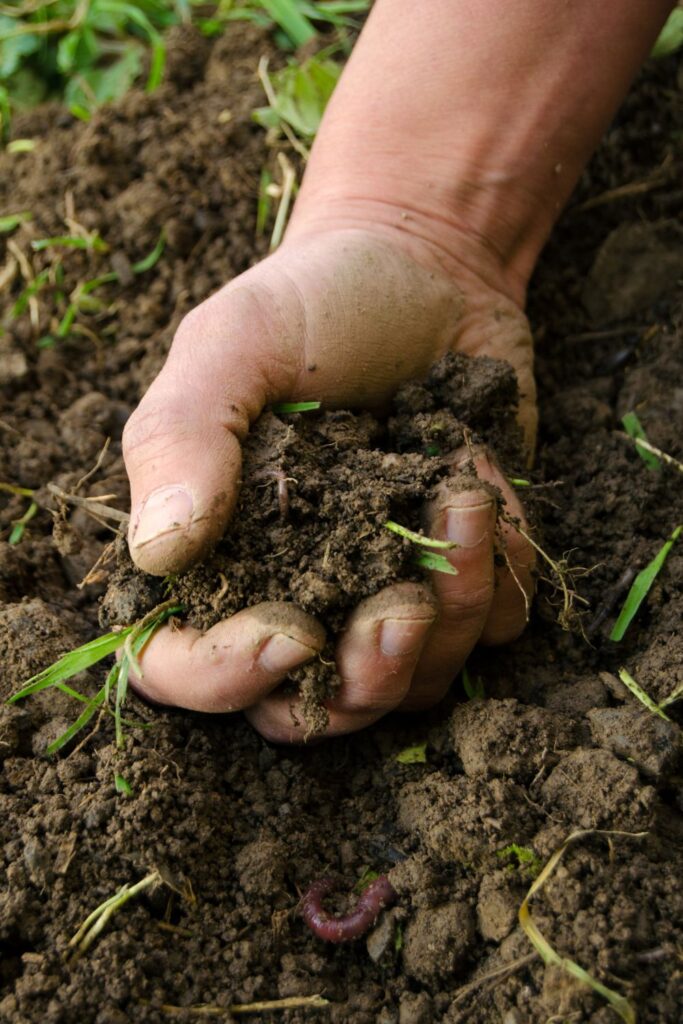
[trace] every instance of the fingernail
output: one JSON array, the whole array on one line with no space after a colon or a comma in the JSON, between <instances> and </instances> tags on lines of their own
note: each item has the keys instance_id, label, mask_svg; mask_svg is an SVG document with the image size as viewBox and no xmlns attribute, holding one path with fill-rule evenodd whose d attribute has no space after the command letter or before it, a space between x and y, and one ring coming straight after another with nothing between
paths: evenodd
<instances>
[{"instance_id":1,"label":"fingernail","mask_svg":"<svg viewBox=\"0 0 683 1024\"><path fill-rule=\"evenodd\" d=\"M161 488L151 493L144 502L138 514L132 538L133 545L137 548L156 540L167 534L185 529L189 526L192 518L193 508L192 495L183 487L174 485Z\"/></svg>"},{"instance_id":2,"label":"fingernail","mask_svg":"<svg viewBox=\"0 0 683 1024\"><path fill-rule=\"evenodd\" d=\"M390 618L383 621L380 632L380 648L385 655L393 657L404 656L414 652L420 647L423 640L434 619L398 619Z\"/></svg>"},{"instance_id":3,"label":"fingernail","mask_svg":"<svg viewBox=\"0 0 683 1024\"><path fill-rule=\"evenodd\" d=\"M447 509L446 520L446 538L464 548L473 548L479 545L489 533L492 527L493 498L488 498L488 500L464 506L451 506Z\"/></svg>"},{"instance_id":4,"label":"fingernail","mask_svg":"<svg viewBox=\"0 0 683 1024\"><path fill-rule=\"evenodd\" d=\"M283 633L275 633L266 643L260 652L258 660L261 667L267 672L277 674L284 673L310 659L316 654L316 650L293 638Z\"/></svg>"}]
</instances>

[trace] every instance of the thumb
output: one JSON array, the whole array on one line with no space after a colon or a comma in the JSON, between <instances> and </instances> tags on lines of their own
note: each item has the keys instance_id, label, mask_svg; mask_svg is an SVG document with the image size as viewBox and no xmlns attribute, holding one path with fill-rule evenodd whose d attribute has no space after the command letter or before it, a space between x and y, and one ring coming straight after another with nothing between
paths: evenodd
<instances>
[{"instance_id":1,"label":"thumb","mask_svg":"<svg viewBox=\"0 0 683 1024\"><path fill-rule=\"evenodd\" d=\"M240 443L265 404L286 390L287 379L281 379L277 388L266 372L270 333L259 288L237 285L223 289L185 317L176 334L166 364L127 423L123 437L123 452L131 488L131 515L128 540L133 561L146 572L157 575L180 571L202 557L224 532L237 499L241 472ZM279 377L287 378L279 364Z\"/></svg>"}]
</instances>

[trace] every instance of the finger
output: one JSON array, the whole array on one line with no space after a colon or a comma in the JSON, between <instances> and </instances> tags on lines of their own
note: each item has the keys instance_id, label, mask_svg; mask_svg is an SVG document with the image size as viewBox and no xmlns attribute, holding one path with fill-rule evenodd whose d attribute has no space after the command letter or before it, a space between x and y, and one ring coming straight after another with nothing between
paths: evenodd
<instances>
[{"instance_id":1,"label":"finger","mask_svg":"<svg viewBox=\"0 0 683 1024\"><path fill-rule=\"evenodd\" d=\"M478 478L491 484L501 493L503 500L502 511L499 516L496 542L497 564L495 571L495 589L490 611L479 642L489 645L508 644L522 633L528 621L530 605L534 591L535 551L524 535L528 530L522 505L514 490L490 453L483 450L474 452L473 469Z\"/></svg>"},{"instance_id":2,"label":"finger","mask_svg":"<svg viewBox=\"0 0 683 1024\"><path fill-rule=\"evenodd\" d=\"M272 602L253 606L240 612L203 633L191 627L176 629L165 627L155 633L145 648L140 660L142 679L131 678L132 686L144 696L156 702L207 712L225 712L241 710L259 700L277 686L289 671L316 656L324 647L325 634L319 623L294 605L283 602Z\"/></svg>"},{"instance_id":3,"label":"finger","mask_svg":"<svg viewBox=\"0 0 683 1024\"><path fill-rule=\"evenodd\" d=\"M431 583L439 605L439 616L428 638L416 668L410 690L400 710L415 710L431 706L443 697L481 635L493 600L494 590L493 546L496 524L496 502L493 494L479 484L462 490L462 482L455 478L443 481L436 498L427 512L429 536L454 542L459 546L444 553L458 574L452 575L438 571L431 573Z\"/></svg>"},{"instance_id":4,"label":"finger","mask_svg":"<svg viewBox=\"0 0 683 1024\"><path fill-rule=\"evenodd\" d=\"M287 386L281 364L266 355L272 344L270 326L278 317L264 315L264 301L247 285L227 287L191 312L183 321L175 337L166 364L127 423L123 438L123 451L131 486L130 550L135 563L146 572L161 575L179 571L198 559L223 533L235 503L241 468L240 442L265 403ZM248 342L249 358L244 357Z\"/></svg>"},{"instance_id":5,"label":"finger","mask_svg":"<svg viewBox=\"0 0 683 1024\"><path fill-rule=\"evenodd\" d=\"M336 650L337 668L342 681L340 692L326 704L330 721L324 735L333 736L364 728L400 704L407 691L424 642L437 616L436 601L427 587L416 583L403 583L387 588L361 603L351 615ZM255 707L248 710L247 717L262 735L275 742L302 742L306 737L306 727L299 702L290 695L276 692L268 696Z\"/></svg>"}]
</instances>

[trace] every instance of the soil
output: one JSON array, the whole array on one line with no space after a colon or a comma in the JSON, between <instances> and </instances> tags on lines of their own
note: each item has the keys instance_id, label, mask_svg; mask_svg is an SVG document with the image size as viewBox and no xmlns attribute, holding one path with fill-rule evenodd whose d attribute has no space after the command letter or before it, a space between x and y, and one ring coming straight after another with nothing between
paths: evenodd
<instances>
[{"instance_id":1,"label":"soil","mask_svg":"<svg viewBox=\"0 0 683 1024\"><path fill-rule=\"evenodd\" d=\"M411 382L399 390L385 419L343 410L320 413L264 413L254 425L244 445L243 485L232 524L208 558L195 569L158 581L135 568L123 537L117 547L117 569L111 576L99 617L104 626L130 625L167 600L183 606L187 623L203 631L242 609L265 602L291 602L318 619L330 638L320 657L288 677L300 694L309 736L324 731L329 717L322 700L335 694L341 682L334 669L334 643L350 610L361 600L400 580L423 578L415 542L386 528L387 521L422 533L421 513L440 481L448 477L453 490L481 487L472 462L452 474L452 452L481 443L507 456L507 462L518 474L525 463L520 430L516 427L517 384L510 365L487 358L474 359L448 353L421 382Z\"/></svg>"},{"instance_id":2,"label":"soil","mask_svg":"<svg viewBox=\"0 0 683 1024\"><path fill-rule=\"evenodd\" d=\"M678 1022L683 1008L681 707L670 706L670 722L651 716L618 681L621 664L659 701L683 683L683 547L675 546L637 618L618 646L607 639L623 595L614 591L625 570L645 565L681 520L683 475L670 468L650 471L621 435L620 416L635 408L654 445L683 458L683 297L680 228L683 114L676 57L646 67L592 162L541 260L528 305L537 343L542 425L533 491L545 547L592 571L580 579L586 637L560 629L552 588L541 586L528 631L505 650L481 650L470 660L470 678L481 679L487 699L466 701L460 682L429 716L390 717L359 735L304 748L273 748L238 717L155 711L132 698L130 712L154 727L129 731L126 751L115 752L108 718L88 740L60 758L45 758L44 747L75 718L73 700L55 692L1 710L0 831L5 872L0 901L0 1023L8 1024L112 1024L202 1020L207 1005L227 1022L232 1004L324 993L328 1006L262 1012L264 1022L323 1020L368 1024L605 1022L618 1019L604 1000L535 956L516 915L535 870L578 828L647 834L581 837L573 843L530 909L554 948L630 999L642 1023ZM5 314L22 292L20 252L52 276L0 338L0 480L35 489L42 509L48 481L72 492L112 436L100 468L79 491L126 507L127 493L119 442L122 425L159 366L182 314L264 253L268 242L254 231L260 171L274 155L249 112L262 101L255 66L272 44L255 29L241 24L211 44L186 30L173 33L167 82L156 94L133 93L84 125L51 108L17 121L15 135L39 139L34 152L0 156L0 214L31 209L34 219L0 242L0 276ZM79 588L113 534L78 508L64 520L39 510L18 545L8 544L10 524L26 511L28 498L3 494L0 515L0 650L5 694L67 649L94 636L111 565L104 564ZM388 874L400 898L365 940L333 948L308 933L297 911L300 894L313 879L332 873L352 888L367 869ZM313 434L347 430L348 418L269 416L263 427L297 483L290 498L291 518L309 516L303 484ZM148 890L114 916L89 952L78 960L66 957L68 939L97 904L157 868L171 884ZM65 233L65 217L101 233L110 252L62 251L31 254L30 239ZM69 292L114 265L120 281L101 287L69 336L51 344ZM404 477L384 469L384 501L411 516ZM399 460L420 460L421 487L441 472L438 456L423 456L419 442ZM130 269L153 248L163 225L168 244L159 262L143 276ZM258 492L270 529L282 529L274 483ZM403 764L396 754L426 740L426 762ZM351 574L336 611L364 591ZM370 476L391 449L383 441L380 454L366 447ZM207 597L196 619L222 613ZM470 400L456 418L471 425L475 418ZM94 670L78 684L85 690L102 682ZM115 774L128 780L131 796L116 792ZM286 429L294 422L299 439L291 454ZM362 419L353 425L370 439L375 426ZM259 600L250 580L239 600ZM403 543L376 533L408 559Z\"/></svg>"}]
</instances>

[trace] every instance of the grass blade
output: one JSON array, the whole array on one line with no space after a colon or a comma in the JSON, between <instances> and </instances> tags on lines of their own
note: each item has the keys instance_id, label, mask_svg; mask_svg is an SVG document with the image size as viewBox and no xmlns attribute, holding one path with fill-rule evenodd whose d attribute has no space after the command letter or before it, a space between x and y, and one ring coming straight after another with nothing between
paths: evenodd
<instances>
[{"instance_id":1,"label":"grass blade","mask_svg":"<svg viewBox=\"0 0 683 1024\"><path fill-rule=\"evenodd\" d=\"M132 271L136 274L141 274L153 268L156 264L164 251L165 243L165 236L163 230L154 248L145 258L131 265Z\"/></svg>"},{"instance_id":2,"label":"grass blade","mask_svg":"<svg viewBox=\"0 0 683 1024\"><path fill-rule=\"evenodd\" d=\"M636 1024L636 1013L630 1002L623 996L601 983L587 971L574 961L557 953L540 931L532 917L529 908L529 903L534 894L539 891L554 871L569 846L575 842L593 835L641 837L647 834L596 830L582 830L572 833L562 845L551 857L531 886L519 910L519 922L527 937L541 957L546 965L554 965L560 968L590 988L605 999L626 1024Z\"/></svg>"},{"instance_id":3,"label":"grass blade","mask_svg":"<svg viewBox=\"0 0 683 1024\"><path fill-rule=\"evenodd\" d=\"M318 410L321 406L321 402L317 401L308 401L306 402L289 402L279 403L271 406L272 411L276 413L294 413Z\"/></svg>"},{"instance_id":4,"label":"grass blade","mask_svg":"<svg viewBox=\"0 0 683 1024\"><path fill-rule=\"evenodd\" d=\"M628 436L636 440L641 440L648 441L647 436L638 417L635 412L628 412L622 418L622 423ZM661 469L661 462L657 457L640 446L636 445L636 449L640 457L647 466L653 471Z\"/></svg>"},{"instance_id":5,"label":"grass blade","mask_svg":"<svg viewBox=\"0 0 683 1024\"><path fill-rule=\"evenodd\" d=\"M653 559L636 577L628 594L610 635L609 639L615 642L621 641L627 629L648 593L656 577L662 568L673 545L683 531L683 524L678 526Z\"/></svg>"},{"instance_id":6,"label":"grass blade","mask_svg":"<svg viewBox=\"0 0 683 1024\"><path fill-rule=\"evenodd\" d=\"M13 523L13 528L9 536L8 541L9 545L15 545L19 543L23 537L26 526L35 516L39 510L39 506L35 502L31 502L27 510L24 515Z\"/></svg>"},{"instance_id":7,"label":"grass blade","mask_svg":"<svg viewBox=\"0 0 683 1024\"><path fill-rule=\"evenodd\" d=\"M302 14L293 0L261 0L261 5L276 23L287 35L295 47L302 46L317 35L316 31L311 22Z\"/></svg>"},{"instance_id":8,"label":"grass blade","mask_svg":"<svg viewBox=\"0 0 683 1024\"><path fill-rule=\"evenodd\" d=\"M436 571L451 575L457 576L459 572L448 560L445 556L428 550L424 550L419 553L415 559L416 564L430 571Z\"/></svg>"},{"instance_id":9,"label":"grass blade","mask_svg":"<svg viewBox=\"0 0 683 1024\"><path fill-rule=\"evenodd\" d=\"M618 673L621 681L638 700L652 713L668 721L669 719L662 709L640 686L625 668L621 668Z\"/></svg>"},{"instance_id":10,"label":"grass blade","mask_svg":"<svg viewBox=\"0 0 683 1024\"><path fill-rule=\"evenodd\" d=\"M29 211L23 211L18 213L0 217L0 233L9 233L16 229L19 225L32 219L32 213Z\"/></svg>"},{"instance_id":11,"label":"grass blade","mask_svg":"<svg viewBox=\"0 0 683 1024\"><path fill-rule=\"evenodd\" d=\"M103 705L105 698L105 687L103 686L96 696L89 701L85 709L79 717L61 735L46 748L46 754L51 755L58 752L62 748L80 731L84 728L96 712Z\"/></svg>"},{"instance_id":12,"label":"grass blade","mask_svg":"<svg viewBox=\"0 0 683 1024\"><path fill-rule=\"evenodd\" d=\"M122 647L133 627L128 627L118 632L110 632L64 655L55 663L29 679L22 689L9 698L8 703L12 704L19 700L50 687L56 686L90 667Z\"/></svg>"},{"instance_id":13,"label":"grass blade","mask_svg":"<svg viewBox=\"0 0 683 1024\"><path fill-rule=\"evenodd\" d=\"M58 236L40 239L32 241L31 245L34 251L39 252L51 247L72 248L86 250L92 250L103 253L108 251L109 247L99 235L96 233L87 238L76 236Z\"/></svg>"},{"instance_id":14,"label":"grass blade","mask_svg":"<svg viewBox=\"0 0 683 1024\"><path fill-rule=\"evenodd\" d=\"M454 542L444 541L424 536L411 530L392 520L389 520L384 523L385 528L393 532L419 546L429 548L445 550L450 550L459 546Z\"/></svg>"}]
</instances>

